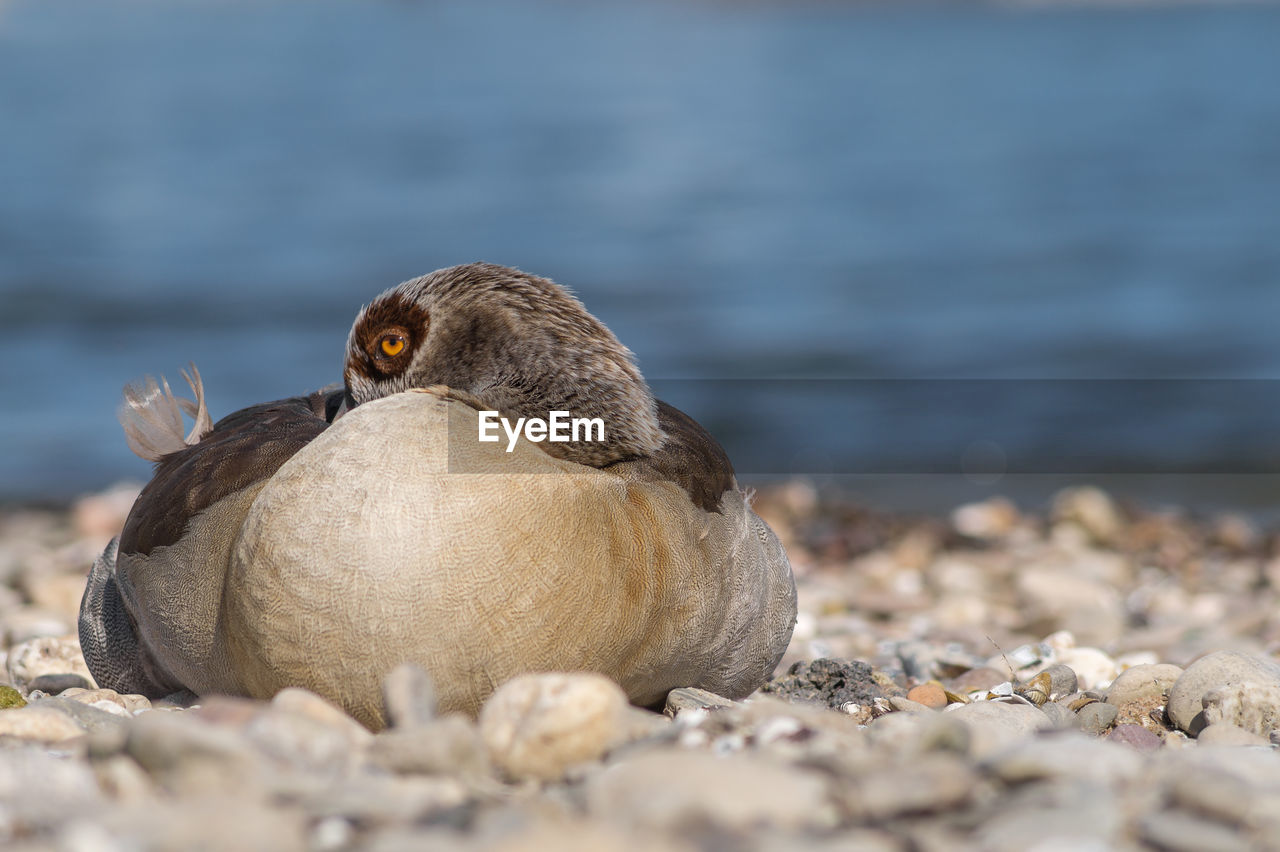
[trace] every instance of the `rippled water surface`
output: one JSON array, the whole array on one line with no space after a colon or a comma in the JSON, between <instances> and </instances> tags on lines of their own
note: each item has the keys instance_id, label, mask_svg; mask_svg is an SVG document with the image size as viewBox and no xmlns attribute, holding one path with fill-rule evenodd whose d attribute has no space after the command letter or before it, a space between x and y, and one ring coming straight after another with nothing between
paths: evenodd
<instances>
[{"instance_id":1,"label":"rippled water surface","mask_svg":"<svg viewBox=\"0 0 1280 852\"><path fill-rule=\"evenodd\" d=\"M484 258L566 282L637 354L647 376L678 381L662 391L716 429L745 473L955 473L992 445L1011 473L1243 472L1280 458L1274 383L1183 382L1170 394L1082 397L1080 386L1047 379L1280 379L1280 6L1112 9L633 3L192 3L20 0L0 6L0 263L0 498L57 498L148 472L126 449L112 414L122 383L197 361L216 414L337 380L346 332L357 308L384 288L437 267ZM944 381L948 378L1022 380L980 400ZM1267 504L1271 480L1245 477L1238 498ZM1054 455L1063 442L1086 456L1082 471ZM925 501L935 486L899 476L904 490ZM884 380L787 383L762 379Z\"/></svg>"}]
</instances>

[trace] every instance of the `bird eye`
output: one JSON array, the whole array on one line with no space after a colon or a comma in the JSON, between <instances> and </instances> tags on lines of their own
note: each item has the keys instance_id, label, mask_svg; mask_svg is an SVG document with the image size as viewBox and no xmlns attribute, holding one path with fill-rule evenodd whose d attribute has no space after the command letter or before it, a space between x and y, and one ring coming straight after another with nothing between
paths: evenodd
<instances>
[{"instance_id":1,"label":"bird eye","mask_svg":"<svg viewBox=\"0 0 1280 852\"><path fill-rule=\"evenodd\" d=\"M401 353L405 347L405 341L403 336L390 334L382 337L380 341L380 349L382 353L389 357L393 357Z\"/></svg>"}]
</instances>

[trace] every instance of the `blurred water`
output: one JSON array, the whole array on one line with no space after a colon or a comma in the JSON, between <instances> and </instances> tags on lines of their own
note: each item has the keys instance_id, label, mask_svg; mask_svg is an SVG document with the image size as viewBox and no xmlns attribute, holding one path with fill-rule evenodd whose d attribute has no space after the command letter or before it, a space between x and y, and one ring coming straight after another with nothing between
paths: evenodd
<instances>
[{"instance_id":1,"label":"blurred water","mask_svg":"<svg viewBox=\"0 0 1280 852\"><path fill-rule=\"evenodd\" d=\"M571 285L635 352L652 379L865 378L1280 378L1280 42L1280 5L1037 9L649 2L340 3L17 0L0 7L0 388L0 498L57 498L148 471L126 448L112 414L122 383L197 360L216 414L335 381L349 324L358 306L400 279L477 258L519 266ZM769 411L770 397L719 391L678 400L717 431L748 473L863 471L903 450L878 396L860 397L855 423L835 416L821 390L788 398L788 418ZM1238 446L1266 453L1275 404L1263 391L1206 414L1190 399L1157 413L1131 405L1107 423L1121 448L1139 444L1170 471L1202 470ZM1044 446L1077 428L1075 404L1044 381L995 412L1006 446ZM906 446L940 471L952 463L958 420L943 411ZM927 381L916 399L892 405L929 417L938 388ZM910 480L903 487L923 500L935 489ZM1273 499L1252 480L1248 501Z\"/></svg>"}]
</instances>

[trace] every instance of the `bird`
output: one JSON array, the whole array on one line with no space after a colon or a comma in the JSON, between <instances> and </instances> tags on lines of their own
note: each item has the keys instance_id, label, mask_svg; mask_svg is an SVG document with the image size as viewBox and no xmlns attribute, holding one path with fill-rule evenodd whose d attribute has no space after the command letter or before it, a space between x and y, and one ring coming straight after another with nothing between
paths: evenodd
<instances>
[{"instance_id":1,"label":"bird","mask_svg":"<svg viewBox=\"0 0 1280 852\"><path fill-rule=\"evenodd\" d=\"M382 677L402 662L418 664L432 677L440 709L474 715L497 686L516 675L540 671L595 671L614 679L637 706L657 707L674 687L701 687L731 698L743 698L768 680L790 641L796 617L795 583L784 548L741 490L724 448L691 417L653 396L628 349L564 286L510 267L476 262L435 271L385 291L358 312L347 339L340 385L238 411L210 425L198 371L185 374L196 400L181 400L153 381L127 389L120 415L131 447L157 464L120 533L92 567L80 613L80 643L98 684L154 697L181 690L268 698L290 685L304 687L331 700L374 731L386 725L379 689ZM555 421L556 413L604 428L555 442L528 428L500 441L482 440L486 416L508 422ZM180 411L197 423L185 436Z\"/></svg>"}]
</instances>

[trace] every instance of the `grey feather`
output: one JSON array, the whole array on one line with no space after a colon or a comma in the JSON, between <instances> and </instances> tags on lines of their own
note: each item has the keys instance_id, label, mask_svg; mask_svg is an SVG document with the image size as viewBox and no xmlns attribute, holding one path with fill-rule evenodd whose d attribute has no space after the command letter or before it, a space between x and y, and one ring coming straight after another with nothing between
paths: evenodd
<instances>
[{"instance_id":1,"label":"grey feather","mask_svg":"<svg viewBox=\"0 0 1280 852\"><path fill-rule=\"evenodd\" d=\"M159 682L148 664L148 657L140 646L117 583L116 570L119 537L113 539L92 566L79 612L78 629L82 652L89 669L98 685L122 693L160 695L174 690Z\"/></svg>"},{"instance_id":2,"label":"grey feather","mask_svg":"<svg viewBox=\"0 0 1280 852\"><path fill-rule=\"evenodd\" d=\"M175 397L166 379L162 374L159 385L151 375L126 386L123 391L123 401L116 412L124 431L129 448L138 456L149 461L157 461L165 455L195 444L213 427L206 404L201 377L194 363L189 363L190 373L183 369L182 375L192 390L196 400ZM184 435L184 411L194 422L191 430Z\"/></svg>"}]
</instances>

